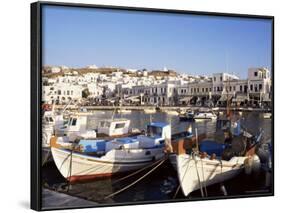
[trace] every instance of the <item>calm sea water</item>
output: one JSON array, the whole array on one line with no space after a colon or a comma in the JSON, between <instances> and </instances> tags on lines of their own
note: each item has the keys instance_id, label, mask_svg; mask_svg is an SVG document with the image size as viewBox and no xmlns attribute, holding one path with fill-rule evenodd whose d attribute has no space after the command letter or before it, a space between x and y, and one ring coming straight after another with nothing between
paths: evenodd
<instances>
[{"instance_id":1,"label":"calm sea water","mask_svg":"<svg viewBox=\"0 0 281 213\"><path fill-rule=\"evenodd\" d=\"M71 185L67 193L71 195L86 199L100 203L118 203L140 201L153 201L166 200L177 199L185 198L180 189L176 196L174 195L179 184L177 178L177 174L168 161L155 171L137 184L125 191L109 199L103 199L108 195L131 183L138 178L146 173L146 171L138 175L114 184L120 177L116 177ZM180 122L178 116L165 114L167 113L159 112L151 115L138 111L133 111L129 114L118 114L114 117L122 117L131 119L131 128L145 129L146 125L151 121L158 121L171 123L172 127L172 134L183 131L191 124L194 132L196 127L199 133L207 133L208 137L213 137L215 132L216 122L212 121L188 122ZM234 179L228 181L224 183L228 195L250 195L254 193L258 193L271 192L271 187L265 187L265 172L254 176L248 176L242 173ZM251 134L256 134L261 127L264 131L264 141L271 139L271 119L263 119L263 113L251 112L244 112L242 115L241 123ZM42 170L42 176L44 184L50 188L65 191L64 185L65 181L58 171L54 163L47 163ZM112 111L105 111L105 113L97 111L90 119L89 126L96 127L99 120L112 117ZM208 187L208 196L211 197L223 196L220 187L220 183L212 186ZM200 191L195 191L186 199L197 198L201 197ZM241 115L234 114L235 118Z\"/></svg>"}]
</instances>

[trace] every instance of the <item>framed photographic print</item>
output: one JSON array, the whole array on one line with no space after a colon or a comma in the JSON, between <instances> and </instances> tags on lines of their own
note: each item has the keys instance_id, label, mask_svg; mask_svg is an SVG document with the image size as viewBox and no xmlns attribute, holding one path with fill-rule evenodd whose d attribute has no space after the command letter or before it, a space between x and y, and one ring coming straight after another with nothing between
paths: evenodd
<instances>
[{"instance_id":1,"label":"framed photographic print","mask_svg":"<svg viewBox=\"0 0 281 213\"><path fill-rule=\"evenodd\" d=\"M274 17L266 16L142 8L46 2L31 3L31 169L31 208L35 210L44 210L140 204L265 196L274 196Z\"/></svg>"}]
</instances>

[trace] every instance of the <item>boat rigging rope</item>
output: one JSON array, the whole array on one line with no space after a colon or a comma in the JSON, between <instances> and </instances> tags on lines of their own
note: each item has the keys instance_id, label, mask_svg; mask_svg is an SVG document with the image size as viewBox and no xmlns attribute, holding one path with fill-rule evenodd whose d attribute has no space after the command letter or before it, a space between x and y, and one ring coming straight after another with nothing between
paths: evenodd
<instances>
[{"instance_id":1,"label":"boat rigging rope","mask_svg":"<svg viewBox=\"0 0 281 213\"><path fill-rule=\"evenodd\" d=\"M203 166L203 162L202 158L200 158L201 160L200 159L201 163L201 167L203 180L205 194L207 198L208 196L207 189L205 177L204 172Z\"/></svg>"},{"instance_id":2,"label":"boat rigging rope","mask_svg":"<svg viewBox=\"0 0 281 213\"><path fill-rule=\"evenodd\" d=\"M70 158L69 169L68 174L69 174L68 178L69 176L67 191L68 192L70 188L71 182L72 168L72 163L73 149L74 148L72 143L72 147L70 151Z\"/></svg>"},{"instance_id":3,"label":"boat rigging rope","mask_svg":"<svg viewBox=\"0 0 281 213\"><path fill-rule=\"evenodd\" d=\"M199 184L201 193L201 196L204 197L204 192L202 186L202 184L200 178L198 169L197 164L197 160L196 160L194 155L193 154L193 158L195 165L196 171Z\"/></svg>"},{"instance_id":4,"label":"boat rigging rope","mask_svg":"<svg viewBox=\"0 0 281 213\"><path fill-rule=\"evenodd\" d=\"M128 175L117 180L112 182L112 184L115 184L120 182L126 179L139 173L145 170L146 169L151 167L163 160L164 159L161 159L157 161L152 164L150 164L147 166Z\"/></svg>"},{"instance_id":5,"label":"boat rigging rope","mask_svg":"<svg viewBox=\"0 0 281 213\"><path fill-rule=\"evenodd\" d=\"M114 196L115 195L116 195L124 191L137 183L141 180L143 179L150 174L160 166L167 160L167 157L161 161L160 162L158 165L153 168L148 172L144 175L132 183L121 189L105 197L104 200L105 200Z\"/></svg>"}]
</instances>

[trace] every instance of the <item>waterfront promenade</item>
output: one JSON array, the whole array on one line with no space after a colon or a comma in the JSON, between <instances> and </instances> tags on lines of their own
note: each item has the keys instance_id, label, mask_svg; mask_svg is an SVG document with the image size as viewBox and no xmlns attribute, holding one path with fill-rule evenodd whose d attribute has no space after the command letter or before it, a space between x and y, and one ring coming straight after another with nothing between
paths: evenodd
<instances>
[{"instance_id":1,"label":"waterfront promenade","mask_svg":"<svg viewBox=\"0 0 281 213\"><path fill-rule=\"evenodd\" d=\"M119 106L106 106L102 105L94 106L82 106L70 105L69 104L68 109L73 110L77 110L82 108L88 110L114 110L119 108L121 107ZM209 109L215 109L201 106L159 106L159 110L164 110L162 111L169 110L177 110L175 111L182 110L190 110ZM272 108L262 108L242 107L230 107L231 112L232 111L246 111L265 112L270 112ZM143 110L147 109L156 108L156 106L123 106L120 108L124 109L129 110ZM216 107L214 108L218 111L225 111L227 107ZM58 109L64 109L66 105L56 105L55 108Z\"/></svg>"}]
</instances>

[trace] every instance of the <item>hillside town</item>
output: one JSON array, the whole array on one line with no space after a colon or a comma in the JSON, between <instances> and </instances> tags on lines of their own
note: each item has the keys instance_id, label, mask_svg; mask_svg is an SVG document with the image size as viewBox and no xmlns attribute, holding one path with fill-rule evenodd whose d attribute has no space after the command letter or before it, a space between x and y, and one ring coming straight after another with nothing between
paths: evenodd
<instances>
[{"instance_id":1,"label":"hillside town","mask_svg":"<svg viewBox=\"0 0 281 213\"><path fill-rule=\"evenodd\" d=\"M244 71L247 72L247 79L242 79L235 75L225 72L216 72L209 76L177 73L176 71L165 68L161 70L133 69L127 69L111 67L102 67L100 68L95 65L91 65L85 68L69 68L65 66L47 66L43 67L42 75L42 82L43 86L42 93L42 99L43 103L63 105L71 101L82 106L111 106L115 105L132 106L205 106L209 107L226 106L226 102L230 100L231 106L248 107L259 107L257 108L271 107L272 89L270 70L264 67L252 68Z\"/></svg>"}]
</instances>

